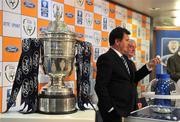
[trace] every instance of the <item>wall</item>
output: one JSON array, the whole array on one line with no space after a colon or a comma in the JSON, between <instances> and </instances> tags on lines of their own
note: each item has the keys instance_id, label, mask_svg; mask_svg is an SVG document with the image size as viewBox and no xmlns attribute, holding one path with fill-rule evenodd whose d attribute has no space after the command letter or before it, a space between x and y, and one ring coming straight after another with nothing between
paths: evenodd
<instances>
[{"instance_id":1,"label":"wall","mask_svg":"<svg viewBox=\"0 0 180 122\"><path fill-rule=\"evenodd\" d=\"M125 27L132 33L130 37L137 42L136 58L135 56L134 61L138 64L137 66L138 68L144 63L149 60L150 30L150 18L122 7L106 1L102 0L14 0L13 3L8 0L1 0L0 5L0 111L4 111L6 108L6 101L10 94L13 83L18 62L21 52L21 43L22 38L26 38L33 37L37 38L41 30L45 29L49 22L54 19L54 12L55 14L57 5L61 14L62 12L62 16L61 20L68 24L69 29L70 29L78 34L80 40L85 41L91 42L93 46L92 61L92 67L93 65L91 82L93 82L96 74L96 61L99 55L107 51L108 49L108 34L111 30L117 26L121 26ZM75 87L75 73L73 73L67 80L72 82L68 82L70 86ZM148 77L143 80L141 85L138 86L139 90L144 89L144 85L148 82ZM19 49L16 51L8 51L5 49L11 45L14 49ZM19 105L20 97L17 97L17 105ZM40 86L42 86L43 80L40 80ZM17 107L12 107L15 109L20 109Z\"/></svg>"}]
</instances>

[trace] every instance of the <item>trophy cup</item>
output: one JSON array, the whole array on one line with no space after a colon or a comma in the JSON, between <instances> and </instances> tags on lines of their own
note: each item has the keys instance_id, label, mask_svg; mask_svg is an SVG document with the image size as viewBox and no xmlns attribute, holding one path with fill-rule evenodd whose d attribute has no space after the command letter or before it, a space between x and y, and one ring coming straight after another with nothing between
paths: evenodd
<instances>
[{"instance_id":1,"label":"trophy cup","mask_svg":"<svg viewBox=\"0 0 180 122\"><path fill-rule=\"evenodd\" d=\"M75 105L76 101L75 102L75 97L71 88L68 88L64 86L64 82L63 81L65 77L70 75L72 73L75 54L75 47L76 41L75 34L69 31L68 31L67 27L64 23L60 21L61 16L63 15L58 12L58 8L57 6L57 11L55 15L56 20L51 22L48 26L47 30L45 33L41 34L41 40L43 44L44 49L43 62L45 73L48 74L51 80L51 85L50 85L46 88L43 89L39 95L39 111L42 113L62 114L71 113L76 111Z\"/></svg>"}]
</instances>

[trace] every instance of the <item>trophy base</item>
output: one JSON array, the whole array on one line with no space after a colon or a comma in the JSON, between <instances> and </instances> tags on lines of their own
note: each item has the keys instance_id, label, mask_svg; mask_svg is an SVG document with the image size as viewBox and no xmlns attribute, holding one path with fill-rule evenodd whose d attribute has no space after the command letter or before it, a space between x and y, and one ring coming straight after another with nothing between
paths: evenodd
<instances>
[{"instance_id":1,"label":"trophy base","mask_svg":"<svg viewBox=\"0 0 180 122\"><path fill-rule=\"evenodd\" d=\"M49 112L39 111L40 114L49 114L53 115L62 114L60 115L67 114L72 114L76 112L77 112L78 109L75 109L75 110L67 112Z\"/></svg>"},{"instance_id":2,"label":"trophy base","mask_svg":"<svg viewBox=\"0 0 180 122\"><path fill-rule=\"evenodd\" d=\"M39 111L40 113L49 114L68 114L76 112L78 110L75 107L75 98L74 94L66 95L52 95L40 94L39 97Z\"/></svg>"}]
</instances>

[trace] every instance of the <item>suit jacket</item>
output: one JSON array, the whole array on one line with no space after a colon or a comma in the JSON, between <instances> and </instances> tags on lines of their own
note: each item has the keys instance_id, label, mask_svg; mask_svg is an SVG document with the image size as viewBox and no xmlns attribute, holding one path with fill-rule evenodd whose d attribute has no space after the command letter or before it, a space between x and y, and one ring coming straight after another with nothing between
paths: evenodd
<instances>
[{"instance_id":1,"label":"suit jacket","mask_svg":"<svg viewBox=\"0 0 180 122\"><path fill-rule=\"evenodd\" d=\"M180 55L179 57L178 52L175 53L175 54L168 59L167 64L167 71L170 75L171 79L175 81L176 83L180 78L180 62L179 64L180 60Z\"/></svg>"},{"instance_id":2,"label":"suit jacket","mask_svg":"<svg viewBox=\"0 0 180 122\"><path fill-rule=\"evenodd\" d=\"M134 109L135 105L137 91L136 88L136 83L139 81L148 74L150 73L145 65L140 70L136 71L135 66L134 68L133 62L126 57L126 60L128 64L130 71L130 76L124 64L122 59L119 56L114 50L110 48L107 53L104 54L99 57L97 61L97 72L95 88L98 98L98 106L100 110L107 112L113 107L114 107L116 111L121 115L119 116L128 116L130 112Z\"/></svg>"}]
</instances>

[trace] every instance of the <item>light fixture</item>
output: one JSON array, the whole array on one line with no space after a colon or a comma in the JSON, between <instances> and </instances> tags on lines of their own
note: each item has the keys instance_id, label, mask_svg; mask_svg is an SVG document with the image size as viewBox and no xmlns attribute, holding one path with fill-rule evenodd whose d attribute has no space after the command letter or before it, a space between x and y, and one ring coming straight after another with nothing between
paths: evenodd
<instances>
[{"instance_id":1,"label":"light fixture","mask_svg":"<svg viewBox=\"0 0 180 122\"><path fill-rule=\"evenodd\" d=\"M176 17L175 19L174 17L174 25L176 26L180 26L180 17Z\"/></svg>"},{"instance_id":2,"label":"light fixture","mask_svg":"<svg viewBox=\"0 0 180 122\"><path fill-rule=\"evenodd\" d=\"M153 7L151 8L149 8L149 10L154 11L156 11L160 9L161 8Z\"/></svg>"}]
</instances>

